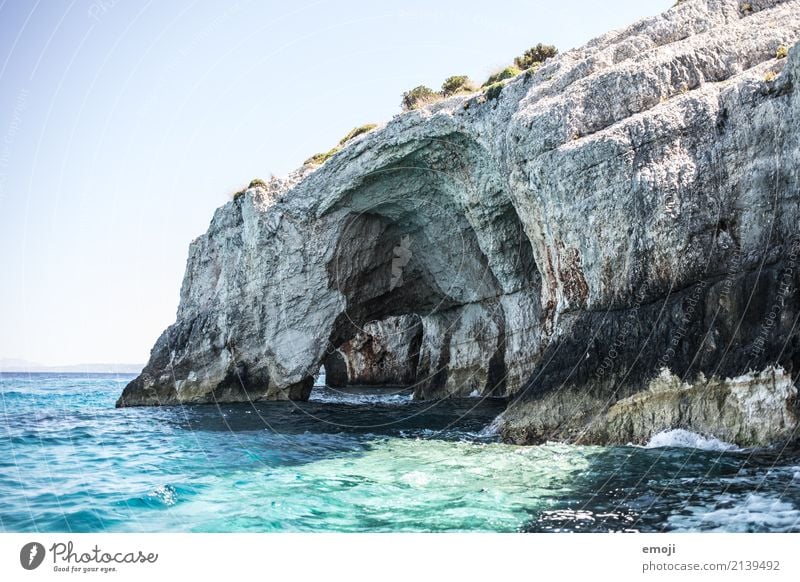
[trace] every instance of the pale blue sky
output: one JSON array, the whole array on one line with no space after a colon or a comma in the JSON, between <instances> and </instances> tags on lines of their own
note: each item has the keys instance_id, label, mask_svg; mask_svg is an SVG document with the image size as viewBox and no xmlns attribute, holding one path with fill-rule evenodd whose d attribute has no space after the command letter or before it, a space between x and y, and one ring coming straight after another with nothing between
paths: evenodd
<instances>
[{"instance_id":1,"label":"pale blue sky","mask_svg":"<svg viewBox=\"0 0 800 582\"><path fill-rule=\"evenodd\" d=\"M156 337L174 318L189 241L205 231L214 209L251 178L285 174L314 152L328 149L354 125L386 121L398 112L401 92L421 83L437 88L449 74L468 74L478 82L537 42L551 43L565 51L599 34L669 8L673 0L545 1L406 0L394 3L355 1L238 2L97 0L51 1L0 0L0 358L23 358L47 364L90 362L144 362Z\"/></svg>"}]
</instances>

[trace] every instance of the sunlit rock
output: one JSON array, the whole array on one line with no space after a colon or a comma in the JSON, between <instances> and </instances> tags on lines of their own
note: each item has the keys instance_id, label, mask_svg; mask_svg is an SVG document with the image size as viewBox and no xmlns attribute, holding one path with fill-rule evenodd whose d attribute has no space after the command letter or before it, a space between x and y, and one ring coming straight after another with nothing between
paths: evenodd
<instances>
[{"instance_id":1,"label":"sunlit rock","mask_svg":"<svg viewBox=\"0 0 800 582\"><path fill-rule=\"evenodd\" d=\"M384 126L354 139L319 167L304 167L285 179L252 188L216 212L207 233L191 244L176 322L157 340L146 368L125 390L118 405L137 405L308 398L318 368L328 361L337 382L402 380L413 385L417 399L477 395L510 396L509 408L498 425L507 439L527 443L556 438L580 441L645 441L654 431L672 428L722 430L711 421L714 390L689 389L701 413L689 415L665 403L654 421L646 417L654 398L647 389L662 370L691 384L697 377L731 378L781 365L790 385L800 369L800 340L796 323L800 310L800 89L800 2L762 0L745 10L735 0L687 0L662 14L597 38L507 82L499 91L461 95L395 117ZM790 436L797 409L788 385L763 400L758 415L722 410L736 434L714 435L754 445ZM390 346L365 337L369 324L413 317L421 327ZM722 382L729 406L753 400L741 391L761 394L761 383L744 382L736 389ZM368 372L376 356L388 362L385 375ZM793 47L780 59L779 47Z\"/></svg>"}]
</instances>

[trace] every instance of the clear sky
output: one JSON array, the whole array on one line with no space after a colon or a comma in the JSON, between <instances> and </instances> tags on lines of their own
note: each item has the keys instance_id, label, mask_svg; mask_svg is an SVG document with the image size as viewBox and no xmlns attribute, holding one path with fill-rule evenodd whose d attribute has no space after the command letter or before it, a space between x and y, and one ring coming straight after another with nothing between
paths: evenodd
<instances>
[{"instance_id":1,"label":"clear sky","mask_svg":"<svg viewBox=\"0 0 800 582\"><path fill-rule=\"evenodd\" d=\"M251 178L285 174L315 152L327 150L354 125L386 121L398 112L401 92L422 83L437 89L446 76L465 73L480 82L536 42L555 44L561 51L580 45L592 37L668 8L673 0L545 1L404 0L400 2L330 1L69 0L59 1L0 0L0 358L22 358L46 364L97 362L144 362L157 335L174 320L189 241L205 231L213 211Z\"/></svg>"}]
</instances>

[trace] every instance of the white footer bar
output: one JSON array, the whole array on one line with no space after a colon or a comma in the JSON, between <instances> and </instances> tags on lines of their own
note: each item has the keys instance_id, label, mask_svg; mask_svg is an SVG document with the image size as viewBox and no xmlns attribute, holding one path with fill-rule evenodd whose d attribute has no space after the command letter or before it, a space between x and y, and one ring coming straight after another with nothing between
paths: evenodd
<instances>
[{"instance_id":1,"label":"white footer bar","mask_svg":"<svg viewBox=\"0 0 800 582\"><path fill-rule=\"evenodd\" d=\"M800 536L793 534L0 534L0 580L193 580L237 581L256 576L262 580L337 580L381 582L385 580L403 580L407 582L436 581L599 580L800 580L797 555Z\"/></svg>"}]
</instances>

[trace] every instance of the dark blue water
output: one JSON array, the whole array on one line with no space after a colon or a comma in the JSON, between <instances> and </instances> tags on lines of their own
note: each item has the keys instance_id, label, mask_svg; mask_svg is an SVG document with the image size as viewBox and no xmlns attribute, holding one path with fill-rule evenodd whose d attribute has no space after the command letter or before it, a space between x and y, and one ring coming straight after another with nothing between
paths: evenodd
<instances>
[{"instance_id":1,"label":"dark blue water","mask_svg":"<svg viewBox=\"0 0 800 582\"><path fill-rule=\"evenodd\" d=\"M472 399L427 403L412 402L408 394L381 391L342 393L316 387L311 402L117 409L113 405L130 376L101 375L0 374L0 531L539 531L800 531L800 461L796 451L739 451L689 433L664 434L650 447L579 447L557 444L535 447L518 447L499 443L487 427L503 409L503 402Z\"/></svg>"}]
</instances>

